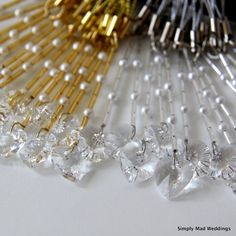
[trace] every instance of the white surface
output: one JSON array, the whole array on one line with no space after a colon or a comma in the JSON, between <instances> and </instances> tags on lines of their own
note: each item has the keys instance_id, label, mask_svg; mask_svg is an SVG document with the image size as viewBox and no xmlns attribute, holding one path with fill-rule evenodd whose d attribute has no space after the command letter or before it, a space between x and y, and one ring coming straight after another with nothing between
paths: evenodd
<instances>
[{"instance_id":1,"label":"white surface","mask_svg":"<svg viewBox=\"0 0 236 236\"><path fill-rule=\"evenodd\" d=\"M146 186L139 186L129 185L121 174L118 167L115 164L97 173L95 177L83 186L77 186L56 175L44 176L22 165L13 166L1 165L0 170L1 175L0 182L1 189L0 194L0 235L15 236L24 236L28 235L41 236L69 236L78 235L89 236L96 235L107 236L111 235L116 236L121 236L135 235L139 236L174 235L235 235L236 231L235 221L236 213L236 201L230 190L221 186L219 188L214 185L213 186L196 193L186 199L173 202L163 200L157 193L153 182ZM177 226L224 226L231 227L232 232L216 232L211 234L211 232L177 232Z\"/></svg>"},{"instance_id":2,"label":"white surface","mask_svg":"<svg viewBox=\"0 0 236 236\"><path fill-rule=\"evenodd\" d=\"M236 215L236 198L228 188L222 186L210 185L187 198L172 202L164 200L160 197L156 190L154 181L144 186L137 186L128 184L116 163L107 166L100 171L86 184L82 186L77 186L56 175L42 175L28 168L22 164L12 165L8 164L0 164L0 236L93 236L141 236L145 235L149 236L192 235L236 235L236 227L235 223ZM231 232L178 232L178 226L216 226L231 227Z\"/></svg>"}]
</instances>

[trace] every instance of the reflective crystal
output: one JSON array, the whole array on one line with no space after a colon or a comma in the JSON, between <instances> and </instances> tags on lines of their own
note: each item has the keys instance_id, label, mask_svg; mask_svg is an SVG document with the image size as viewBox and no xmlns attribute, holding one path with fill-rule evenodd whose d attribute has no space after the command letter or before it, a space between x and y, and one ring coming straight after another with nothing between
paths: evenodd
<instances>
[{"instance_id":1,"label":"reflective crystal","mask_svg":"<svg viewBox=\"0 0 236 236\"><path fill-rule=\"evenodd\" d=\"M116 158L120 160L121 165L121 169L124 174L129 182L142 182L147 180L151 178L154 174L156 165L157 165L158 159L149 149L148 151L145 140L140 140L134 139L136 140L131 140L118 150L116 154Z\"/></svg>"},{"instance_id":2,"label":"reflective crystal","mask_svg":"<svg viewBox=\"0 0 236 236\"><path fill-rule=\"evenodd\" d=\"M35 167L39 165L44 162L47 158L47 152L44 148L45 142L42 138L34 138L32 139L27 141L20 149L17 154L22 159L24 163L30 167Z\"/></svg>"}]
</instances>

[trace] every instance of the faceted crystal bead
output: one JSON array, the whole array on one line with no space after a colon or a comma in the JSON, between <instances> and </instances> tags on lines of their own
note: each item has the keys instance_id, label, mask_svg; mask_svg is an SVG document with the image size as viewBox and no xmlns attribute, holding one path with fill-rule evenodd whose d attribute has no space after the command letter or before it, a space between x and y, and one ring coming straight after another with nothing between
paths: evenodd
<instances>
[{"instance_id":1,"label":"faceted crystal bead","mask_svg":"<svg viewBox=\"0 0 236 236\"><path fill-rule=\"evenodd\" d=\"M44 162L47 158L47 153L45 149L44 151L45 140L42 138L34 138L32 139L27 141L21 148L18 152L18 156L22 159L24 163L30 167L35 167L39 165Z\"/></svg>"},{"instance_id":2,"label":"faceted crystal bead","mask_svg":"<svg viewBox=\"0 0 236 236\"><path fill-rule=\"evenodd\" d=\"M195 175L195 169L191 162L187 161L188 162L181 162L180 161L181 165L174 165L174 161L172 156L166 154L165 158L159 161L157 165L155 174L156 182L158 189L159 193L165 198L170 199L174 199L185 193L191 188L191 184L194 179Z\"/></svg>"},{"instance_id":3,"label":"faceted crystal bead","mask_svg":"<svg viewBox=\"0 0 236 236\"><path fill-rule=\"evenodd\" d=\"M211 159L210 163L211 173L211 177L216 178L220 178L226 180L230 180L235 178L236 174L236 146L234 145L227 145L229 146L222 147L219 151L219 155L216 156Z\"/></svg>"},{"instance_id":4,"label":"faceted crystal bead","mask_svg":"<svg viewBox=\"0 0 236 236\"><path fill-rule=\"evenodd\" d=\"M129 182L142 182L147 180L151 178L154 174L156 165L157 165L158 159L154 154L147 149L146 144L144 140L139 140L135 139L130 141L120 148L119 149L116 155L118 157L116 158L120 160L121 165L121 169L124 174Z\"/></svg>"},{"instance_id":5,"label":"faceted crystal bead","mask_svg":"<svg viewBox=\"0 0 236 236\"><path fill-rule=\"evenodd\" d=\"M6 158L10 156L11 155L12 147L14 143L14 139L13 139L12 135L8 134L2 134L1 132L0 137L0 157L2 158Z\"/></svg>"}]
</instances>

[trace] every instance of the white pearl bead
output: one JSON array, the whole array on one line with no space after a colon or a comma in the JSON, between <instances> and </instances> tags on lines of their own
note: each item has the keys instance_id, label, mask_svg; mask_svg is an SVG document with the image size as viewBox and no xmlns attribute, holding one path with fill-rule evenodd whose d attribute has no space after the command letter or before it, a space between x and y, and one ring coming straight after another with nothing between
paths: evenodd
<instances>
[{"instance_id":1,"label":"white pearl bead","mask_svg":"<svg viewBox=\"0 0 236 236\"><path fill-rule=\"evenodd\" d=\"M40 53L42 50L40 46L38 45L34 45L33 47L32 45L31 51L35 54Z\"/></svg>"},{"instance_id":2,"label":"white pearl bead","mask_svg":"<svg viewBox=\"0 0 236 236\"><path fill-rule=\"evenodd\" d=\"M158 97L163 95L162 90L158 88L155 90L155 96L157 96Z\"/></svg>"},{"instance_id":3,"label":"white pearl bead","mask_svg":"<svg viewBox=\"0 0 236 236\"><path fill-rule=\"evenodd\" d=\"M39 27L37 26L33 26L31 29L32 34L38 34L39 32Z\"/></svg>"},{"instance_id":4,"label":"white pearl bead","mask_svg":"<svg viewBox=\"0 0 236 236\"><path fill-rule=\"evenodd\" d=\"M204 106L200 106L199 111L201 114L206 114L207 112L207 108Z\"/></svg>"},{"instance_id":5,"label":"white pearl bead","mask_svg":"<svg viewBox=\"0 0 236 236\"><path fill-rule=\"evenodd\" d=\"M127 67L128 65L128 63L126 59L120 59L118 64L119 64L120 67Z\"/></svg>"},{"instance_id":6,"label":"white pearl bead","mask_svg":"<svg viewBox=\"0 0 236 236\"><path fill-rule=\"evenodd\" d=\"M205 66L199 66L199 71L201 72L205 72L205 68L206 70Z\"/></svg>"},{"instance_id":7,"label":"white pearl bead","mask_svg":"<svg viewBox=\"0 0 236 236\"><path fill-rule=\"evenodd\" d=\"M22 16L23 12L22 9L15 9L14 14L17 18L18 17Z\"/></svg>"},{"instance_id":8,"label":"white pearl bead","mask_svg":"<svg viewBox=\"0 0 236 236\"><path fill-rule=\"evenodd\" d=\"M224 81L225 79L225 77L222 73L220 76L220 80Z\"/></svg>"},{"instance_id":9,"label":"white pearl bead","mask_svg":"<svg viewBox=\"0 0 236 236\"><path fill-rule=\"evenodd\" d=\"M73 51L74 50L78 50L80 45L80 43L78 42L74 42L72 46Z\"/></svg>"},{"instance_id":10,"label":"white pearl bead","mask_svg":"<svg viewBox=\"0 0 236 236\"><path fill-rule=\"evenodd\" d=\"M55 47L60 47L62 43L62 42L60 38L55 38L54 40L53 38L52 45Z\"/></svg>"},{"instance_id":11,"label":"white pearl bead","mask_svg":"<svg viewBox=\"0 0 236 236\"><path fill-rule=\"evenodd\" d=\"M33 43L31 42L29 42L25 44L25 50L29 51L30 50L32 49L33 45Z\"/></svg>"},{"instance_id":12,"label":"white pearl bead","mask_svg":"<svg viewBox=\"0 0 236 236\"><path fill-rule=\"evenodd\" d=\"M87 72L87 68L86 68L82 66L82 67L79 68L78 73L80 75L85 75Z\"/></svg>"},{"instance_id":13,"label":"white pearl bead","mask_svg":"<svg viewBox=\"0 0 236 236\"><path fill-rule=\"evenodd\" d=\"M44 63L44 67L48 69L52 68L53 64L54 63L50 60L46 60Z\"/></svg>"},{"instance_id":14,"label":"white pearl bead","mask_svg":"<svg viewBox=\"0 0 236 236\"><path fill-rule=\"evenodd\" d=\"M138 96L137 92L133 92L133 94L132 92L130 96L131 100L135 100L139 97Z\"/></svg>"},{"instance_id":15,"label":"white pearl bead","mask_svg":"<svg viewBox=\"0 0 236 236\"><path fill-rule=\"evenodd\" d=\"M30 23L30 22L32 18L29 14L27 17L26 15L23 19L23 22L26 24Z\"/></svg>"},{"instance_id":16,"label":"white pearl bead","mask_svg":"<svg viewBox=\"0 0 236 236\"><path fill-rule=\"evenodd\" d=\"M59 19L53 21L53 25L55 28L59 28L63 25L62 24L61 20L57 20Z\"/></svg>"},{"instance_id":17,"label":"white pearl bead","mask_svg":"<svg viewBox=\"0 0 236 236\"><path fill-rule=\"evenodd\" d=\"M164 85L164 89L167 90L171 90L172 88L172 84L170 83L165 83Z\"/></svg>"},{"instance_id":18,"label":"white pearl bead","mask_svg":"<svg viewBox=\"0 0 236 236\"><path fill-rule=\"evenodd\" d=\"M8 77L11 76L12 73L10 69L7 68L3 68L1 71L2 76Z\"/></svg>"},{"instance_id":19,"label":"white pearl bead","mask_svg":"<svg viewBox=\"0 0 236 236\"><path fill-rule=\"evenodd\" d=\"M105 61L107 57L107 53L102 51L103 52L99 52L98 56L97 56L99 60L104 61Z\"/></svg>"},{"instance_id":20,"label":"white pearl bead","mask_svg":"<svg viewBox=\"0 0 236 236\"><path fill-rule=\"evenodd\" d=\"M73 74L69 73L65 75L64 80L65 82L69 82L73 80L74 80L75 76Z\"/></svg>"},{"instance_id":21,"label":"white pearl bead","mask_svg":"<svg viewBox=\"0 0 236 236\"><path fill-rule=\"evenodd\" d=\"M188 73L188 78L189 80L193 80L195 77L193 72L189 72L191 73Z\"/></svg>"},{"instance_id":22,"label":"white pearl bead","mask_svg":"<svg viewBox=\"0 0 236 236\"><path fill-rule=\"evenodd\" d=\"M152 81L152 75L150 74L145 74L144 76L144 80L145 82L149 82Z\"/></svg>"},{"instance_id":23,"label":"white pearl bead","mask_svg":"<svg viewBox=\"0 0 236 236\"><path fill-rule=\"evenodd\" d=\"M68 98L66 97L62 97L61 99L60 97L59 104L64 105L66 105L68 102Z\"/></svg>"},{"instance_id":24,"label":"white pearl bead","mask_svg":"<svg viewBox=\"0 0 236 236\"><path fill-rule=\"evenodd\" d=\"M100 82L104 81L105 78L104 75L100 74L99 73L96 77L96 82L100 83Z\"/></svg>"},{"instance_id":25,"label":"white pearl bead","mask_svg":"<svg viewBox=\"0 0 236 236\"><path fill-rule=\"evenodd\" d=\"M108 99L111 100L115 100L116 96L114 92L110 92L108 95Z\"/></svg>"},{"instance_id":26,"label":"white pearl bead","mask_svg":"<svg viewBox=\"0 0 236 236\"><path fill-rule=\"evenodd\" d=\"M179 73L178 71L177 76L179 79L183 79L184 77L184 73L180 72Z\"/></svg>"},{"instance_id":27,"label":"white pearl bead","mask_svg":"<svg viewBox=\"0 0 236 236\"><path fill-rule=\"evenodd\" d=\"M10 38L17 38L18 36L18 31L15 29L11 30L10 30L8 34Z\"/></svg>"},{"instance_id":28,"label":"white pearl bead","mask_svg":"<svg viewBox=\"0 0 236 236\"><path fill-rule=\"evenodd\" d=\"M84 113L85 116L90 117L92 113L92 110L88 108L86 109L85 109L83 113Z\"/></svg>"},{"instance_id":29,"label":"white pearl bead","mask_svg":"<svg viewBox=\"0 0 236 236\"><path fill-rule=\"evenodd\" d=\"M45 102L49 101L49 96L48 95L43 93L44 94L40 94L38 99L40 100L38 101Z\"/></svg>"},{"instance_id":30,"label":"white pearl bead","mask_svg":"<svg viewBox=\"0 0 236 236\"><path fill-rule=\"evenodd\" d=\"M215 98L215 102L218 104L219 104L223 103L224 99L222 96L219 96Z\"/></svg>"},{"instance_id":31,"label":"white pearl bead","mask_svg":"<svg viewBox=\"0 0 236 236\"><path fill-rule=\"evenodd\" d=\"M206 89L204 89L203 92L203 96L206 97L210 97L211 93L210 90Z\"/></svg>"},{"instance_id":32,"label":"white pearl bead","mask_svg":"<svg viewBox=\"0 0 236 236\"><path fill-rule=\"evenodd\" d=\"M223 132L227 131L227 125L225 123L221 123L218 127L218 130L221 132Z\"/></svg>"},{"instance_id":33,"label":"white pearl bead","mask_svg":"<svg viewBox=\"0 0 236 236\"><path fill-rule=\"evenodd\" d=\"M62 63L60 66L60 70L64 72L68 72L70 69L70 65L69 64L65 62L66 63Z\"/></svg>"},{"instance_id":34,"label":"white pearl bead","mask_svg":"<svg viewBox=\"0 0 236 236\"><path fill-rule=\"evenodd\" d=\"M161 61L160 57L159 56L155 56L154 58L154 62L155 64L159 64Z\"/></svg>"},{"instance_id":35,"label":"white pearl bead","mask_svg":"<svg viewBox=\"0 0 236 236\"><path fill-rule=\"evenodd\" d=\"M57 76L59 72L56 68L52 68L51 70L50 68L49 75L52 77L56 77Z\"/></svg>"},{"instance_id":36,"label":"white pearl bead","mask_svg":"<svg viewBox=\"0 0 236 236\"><path fill-rule=\"evenodd\" d=\"M84 48L84 51L88 53L92 52L93 48L91 44L87 44Z\"/></svg>"},{"instance_id":37,"label":"white pearl bead","mask_svg":"<svg viewBox=\"0 0 236 236\"><path fill-rule=\"evenodd\" d=\"M167 119L167 123L172 124L176 123L175 122L175 116L173 115L169 116Z\"/></svg>"},{"instance_id":38,"label":"white pearl bead","mask_svg":"<svg viewBox=\"0 0 236 236\"><path fill-rule=\"evenodd\" d=\"M22 69L26 71L31 67L31 63L27 62L26 62L22 64Z\"/></svg>"},{"instance_id":39,"label":"white pearl bead","mask_svg":"<svg viewBox=\"0 0 236 236\"><path fill-rule=\"evenodd\" d=\"M8 48L4 46L0 46L0 55L4 55L4 54L8 53Z\"/></svg>"},{"instance_id":40,"label":"white pearl bead","mask_svg":"<svg viewBox=\"0 0 236 236\"><path fill-rule=\"evenodd\" d=\"M80 85L80 90L86 90L88 87L89 86L88 83L84 82L83 81Z\"/></svg>"},{"instance_id":41,"label":"white pearl bead","mask_svg":"<svg viewBox=\"0 0 236 236\"><path fill-rule=\"evenodd\" d=\"M141 108L141 113L144 115L149 113L149 108L145 106Z\"/></svg>"},{"instance_id":42,"label":"white pearl bead","mask_svg":"<svg viewBox=\"0 0 236 236\"><path fill-rule=\"evenodd\" d=\"M186 113L188 110L189 109L185 106L187 105L181 105L180 109L182 113Z\"/></svg>"},{"instance_id":43,"label":"white pearl bead","mask_svg":"<svg viewBox=\"0 0 236 236\"><path fill-rule=\"evenodd\" d=\"M141 68L142 66L142 65L141 61L136 59L137 60L133 60L132 64L134 68Z\"/></svg>"}]
</instances>

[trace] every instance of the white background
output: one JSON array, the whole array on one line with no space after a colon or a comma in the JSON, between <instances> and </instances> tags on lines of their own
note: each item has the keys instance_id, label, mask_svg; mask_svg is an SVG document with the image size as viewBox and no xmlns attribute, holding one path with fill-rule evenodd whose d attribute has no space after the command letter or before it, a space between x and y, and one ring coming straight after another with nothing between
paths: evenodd
<instances>
[{"instance_id":1,"label":"white background","mask_svg":"<svg viewBox=\"0 0 236 236\"><path fill-rule=\"evenodd\" d=\"M137 186L128 184L121 173L116 163L109 164L98 172L88 183L79 186L69 182L55 174L44 175L29 169L22 164L16 164L9 162L5 162L0 165L0 236L25 236L29 235L36 236L111 236L127 236L192 235L236 235L236 198L228 188L209 183L207 187L183 199L172 202L164 200L158 194L153 181L146 185ZM177 226L216 226L231 227L231 232L178 232Z\"/></svg>"}]
</instances>

